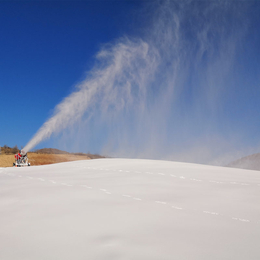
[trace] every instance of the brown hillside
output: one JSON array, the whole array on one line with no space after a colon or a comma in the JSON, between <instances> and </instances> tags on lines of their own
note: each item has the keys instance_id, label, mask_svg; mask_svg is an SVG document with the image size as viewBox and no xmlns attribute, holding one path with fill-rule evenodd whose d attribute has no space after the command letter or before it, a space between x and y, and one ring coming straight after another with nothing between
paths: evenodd
<instances>
[{"instance_id":1,"label":"brown hillside","mask_svg":"<svg viewBox=\"0 0 260 260\"><path fill-rule=\"evenodd\" d=\"M88 159L93 159L104 158L106 157L97 154L83 153L71 153L57 149L51 148L42 148L44 149L35 150L34 153L41 154L64 154L80 156L84 156L90 158Z\"/></svg>"},{"instance_id":2,"label":"brown hillside","mask_svg":"<svg viewBox=\"0 0 260 260\"><path fill-rule=\"evenodd\" d=\"M53 164L56 163L72 161L83 160L87 160L91 159L87 156L68 154L42 154L32 153L28 153L28 157L29 161L32 166L39 165ZM15 160L14 155L9 155L3 154L1 155L0 156L0 167L12 167Z\"/></svg>"},{"instance_id":3,"label":"brown hillside","mask_svg":"<svg viewBox=\"0 0 260 260\"><path fill-rule=\"evenodd\" d=\"M4 154L9 155L18 153L19 151L18 147L16 146L12 148L7 146L8 145L4 145L6 146L0 147L0 152L1 150L0 154Z\"/></svg>"},{"instance_id":4,"label":"brown hillside","mask_svg":"<svg viewBox=\"0 0 260 260\"><path fill-rule=\"evenodd\" d=\"M0 156L0 167L10 167L12 166L14 161L15 161L14 155L10 155L2 154Z\"/></svg>"},{"instance_id":5,"label":"brown hillside","mask_svg":"<svg viewBox=\"0 0 260 260\"><path fill-rule=\"evenodd\" d=\"M87 156L82 156L70 154L42 154L32 153L28 153L29 162L30 162L32 166L35 165L40 165L51 164L56 163L73 161L82 160L87 160L91 159Z\"/></svg>"},{"instance_id":6,"label":"brown hillside","mask_svg":"<svg viewBox=\"0 0 260 260\"><path fill-rule=\"evenodd\" d=\"M42 148L44 149L39 149L34 151L34 153L49 154L69 154L69 152L63 151L58 149L50 148Z\"/></svg>"},{"instance_id":7,"label":"brown hillside","mask_svg":"<svg viewBox=\"0 0 260 260\"><path fill-rule=\"evenodd\" d=\"M103 156L90 154L78 153L68 153L68 152L57 149L49 148L43 148L45 149L40 149L33 152L28 152L28 158L31 165L43 165L64 162L82 160L87 160L91 159L104 158ZM15 162L14 154L20 151L18 149L17 147L12 148L5 146L6 147L1 147L0 162L0 167L12 167L14 162Z\"/></svg>"}]
</instances>

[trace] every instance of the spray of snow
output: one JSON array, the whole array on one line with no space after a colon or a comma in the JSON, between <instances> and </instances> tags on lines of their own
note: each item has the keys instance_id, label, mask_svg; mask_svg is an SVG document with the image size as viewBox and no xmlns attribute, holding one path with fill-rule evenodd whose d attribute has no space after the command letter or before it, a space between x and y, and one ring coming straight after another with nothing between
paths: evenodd
<instances>
[{"instance_id":1,"label":"spray of snow","mask_svg":"<svg viewBox=\"0 0 260 260\"><path fill-rule=\"evenodd\" d=\"M106 137L100 145L100 149L111 155L128 157L155 158L160 154L161 158L197 162L209 162L219 151L223 152L232 140L231 136L220 136L218 126L224 122L218 122L219 118L225 118L219 107L223 106L224 94L231 90L227 87L230 83L233 73L233 67L238 50L238 43L242 45L246 24L243 19L243 4L230 1L152 1L146 3L142 16L142 37L132 38L126 37L119 39L113 43L105 45L97 55L96 65L87 75L85 80L76 86L76 90L56 106L53 116L47 120L35 135L23 149L27 152L55 133L59 133L65 129L75 132L75 126L80 126L77 134L72 134L71 143L78 143L87 147L90 143L90 139L97 140L102 135ZM104 132L100 133L99 129L103 128Z\"/></svg>"},{"instance_id":2,"label":"spray of snow","mask_svg":"<svg viewBox=\"0 0 260 260\"><path fill-rule=\"evenodd\" d=\"M112 105L114 109L119 110L129 103L133 103L133 99L129 98L130 93L136 92L136 98L145 97L145 93L147 85L153 75L157 65L158 56L155 50L151 49L148 44L141 40L133 41L126 39L121 39L118 44L108 46L100 52L97 56L99 63L97 67L92 70L84 81L77 86L77 90L67 97L59 104L56 106L54 114L50 119L46 121L36 134L24 148L25 153L29 151L42 141L48 138L54 133L58 132L80 120L85 112L98 102L100 102L104 111L108 110Z\"/></svg>"}]
</instances>

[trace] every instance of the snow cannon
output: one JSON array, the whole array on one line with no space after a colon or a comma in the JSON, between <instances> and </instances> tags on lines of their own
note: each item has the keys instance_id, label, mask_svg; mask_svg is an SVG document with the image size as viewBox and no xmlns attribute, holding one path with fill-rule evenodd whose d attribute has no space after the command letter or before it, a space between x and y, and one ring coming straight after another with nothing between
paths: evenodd
<instances>
[{"instance_id":1,"label":"snow cannon","mask_svg":"<svg viewBox=\"0 0 260 260\"><path fill-rule=\"evenodd\" d=\"M27 155L23 149L21 152L20 150L18 154L15 154L15 162L13 164L14 167L19 167L30 166L30 165Z\"/></svg>"}]
</instances>

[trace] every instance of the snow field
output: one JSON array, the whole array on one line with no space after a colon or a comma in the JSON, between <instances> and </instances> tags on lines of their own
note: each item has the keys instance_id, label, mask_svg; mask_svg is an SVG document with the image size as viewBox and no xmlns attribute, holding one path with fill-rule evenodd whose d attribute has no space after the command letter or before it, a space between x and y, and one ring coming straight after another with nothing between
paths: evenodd
<instances>
[{"instance_id":1,"label":"snow field","mask_svg":"<svg viewBox=\"0 0 260 260\"><path fill-rule=\"evenodd\" d=\"M1 223L7 223L0 234L0 259L37 259L155 259L200 259L209 257L211 259L246 259L259 259L260 253L256 242L259 238L260 217L259 213L260 177L258 172L218 167L159 161L119 159L102 159L98 160L83 161L36 167L0 169L1 190L0 207L0 215Z\"/></svg>"}]
</instances>

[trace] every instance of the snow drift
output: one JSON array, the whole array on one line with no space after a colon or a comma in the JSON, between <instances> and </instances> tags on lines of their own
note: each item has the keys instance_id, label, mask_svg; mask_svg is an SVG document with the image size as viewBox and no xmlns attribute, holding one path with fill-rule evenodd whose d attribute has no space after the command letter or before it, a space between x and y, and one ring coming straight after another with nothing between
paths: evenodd
<instances>
[{"instance_id":1,"label":"snow drift","mask_svg":"<svg viewBox=\"0 0 260 260\"><path fill-rule=\"evenodd\" d=\"M191 260L212 259L258 260L260 256L259 244L260 218L259 198L260 194L260 172L163 161L119 159L99 159L25 168L0 168L1 189L0 210L1 231L0 236L0 258L6 260L29 259L133 259L137 260L166 259L187 259Z\"/></svg>"}]
</instances>

